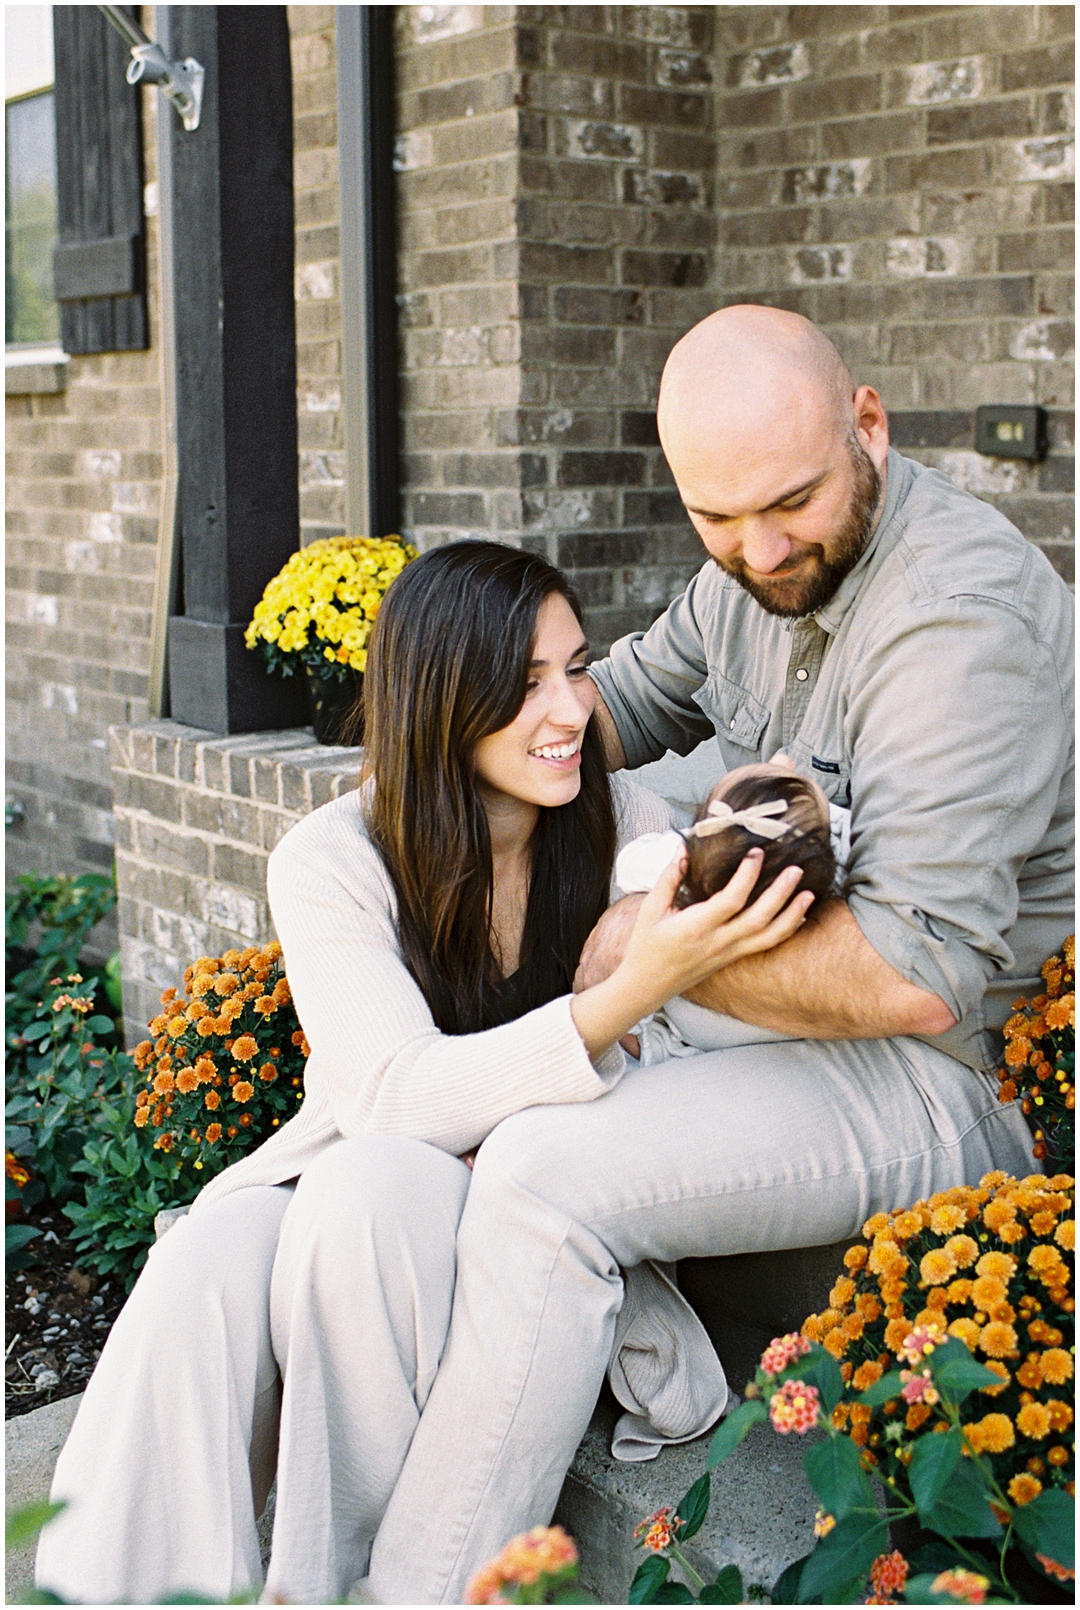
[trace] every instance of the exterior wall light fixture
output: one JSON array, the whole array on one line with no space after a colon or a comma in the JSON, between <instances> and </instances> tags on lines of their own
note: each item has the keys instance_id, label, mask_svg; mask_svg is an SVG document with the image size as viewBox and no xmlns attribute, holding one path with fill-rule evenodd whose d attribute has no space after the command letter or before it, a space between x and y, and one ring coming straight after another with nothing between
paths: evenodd
<instances>
[{"instance_id":1,"label":"exterior wall light fixture","mask_svg":"<svg viewBox=\"0 0 1080 1610\"><path fill-rule=\"evenodd\" d=\"M132 85L142 82L158 85L181 117L185 130L190 132L198 129L201 113L205 72L197 60L190 57L181 62L169 59L159 44L149 39L120 6L98 5L98 9L123 38L130 49L132 59L126 71L127 82Z\"/></svg>"}]
</instances>

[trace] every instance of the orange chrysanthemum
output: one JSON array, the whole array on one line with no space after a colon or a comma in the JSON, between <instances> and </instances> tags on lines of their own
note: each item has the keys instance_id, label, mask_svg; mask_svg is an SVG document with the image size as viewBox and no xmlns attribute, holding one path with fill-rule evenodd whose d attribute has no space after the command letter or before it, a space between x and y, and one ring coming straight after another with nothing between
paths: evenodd
<instances>
[{"instance_id":1,"label":"orange chrysanthemum","mask_svg":"<svg viewBox=\"0 0 1080 1610\"><path fill-rule=\"evenodd\" d=\"M213 1111L219 1109L221 1102L221 1098L216 1090L212 1089L206 1092L204 1099L204 1103L207 1109Z\"/></svg>"},{"instance_id":2,"label":"orange chrysanthemum","mask_svg":"<svg viewBox=\"0 0 1080 1610\"><path fill-rule=\"evenodd\" d=\"M977 1307L992 1310L1007 1300L1007 1289L1003 1281L992 1275L982 1275L972 1284L971 1299Z\"/></svg>"},{"instance_id":3,"label":"orange chrysanthemum","mask_svg":"<svg viewBox=\"0 0 1080 1610\"><path fill-rule=\"evenodd\" d=\"M986 1277L995 1277L1007 1282L1013 1277L1018 1266L1016 1257L996 1251L990 1251L979 1258L976 1267L976 1275Z\"/></svg>"},{"instance_id":4,"label":"orange chrysanthemum","mask_svg":"<svg viewBox=\"0 0 1080 1610\"><path fill-rule=\"evenodd\" d=\"M252 1059L258 1054L259 1048L257 1042L251 1034L242 1034L235 1041L232 1048L232 1056L240 1061L248 1061Z\"/></svg>"},{"instance_id":5,"label":"orange chrysanthemum","mask_svg":"<svg viewBox=\"0 0 1080 1610\"><path fill-rule=\"evenodd\" d=\"M948 1281L956 1274L956 1265L951 1253L944 1248L937 1248L925 1253L919 1264L921 1278L929 1285L937 1285Z\"/></svg>"},{"instance_id":6,"label":"orange chrysanthemum","mask_svg":"<svg viewBox=\"0 0 1080 1610\"><path fill-rule=\"evenodd\" d=\"M1044 1404L1037 1402L1023 1404L1016 1416L1016 1427L1025 1437L1040 1440L1049 1435L1052 1428L1049 1411Z\"/></svg>"},{"instance_id":7,"label":"orange chrysanthemum","mask_svg":"<svg viewBox=\"0 0 1080 1610\"><path fill-rule=\"evenodd\" d=\"M232 1087L232 1098L239 1103L246 1103L254 1096L254 1087L248 1080L239 1080Z\"/></svg>"},{"instance_id":8,"label":"orange chrysanthemum","mask_svg":"<svg viewBox=\"0 0 1080 1610\"><path fill-rule=\"evenodd\" d=\"M976 1452L1000 1453L1014 1445L1015 1439L1013 1424L1004 1413L992 1413L983 1417L980 1421L964 1425L963 1430L969 1442Z\"/></svg>"},{"instance_id":9,"label":"orange chrysanthemum","mask_svg":"<svg viewBox=\"0 0 1080 1610\"><path fill-rule=\"evenodd\" d=\"M1011 1325L994 1321L983 1327L979 1340L979 1348L990 1357L1002 1358L1016 1351L1018 1343L1017 1333Z\"/></svg>"},{"instance_id":10,"label":"orange chrysanthemum","mask_svg":"<svg viewBox=\"0 0 1080 1610\"><path fill-rule=\"evenodd\" d=\"M193 1067L185 1067L176 1074L176 1090L182 1094L189 1094L197 1088L199 1081Z\"/></svg>"},{"instance_id":11,"label":"orange chrysanthemum","mask_svg":"<svg viewBox=\"0 0 1080 1610\"><path fill-rule=\"evenodd\" d=\"M211 1123L207 1128L205 1134L205 1139L208 1144L213 1145L220 1139L222 1132L222 1126L218 1123Z\"/></svg>"},{"instance_id":12,"label":"orange chrysanthemum","mask_svg":"<svg viewBox=\"0 0 1080 1610\"><path fill-rule=\"evenodd\" d=\"M1043 1378L1052 1385L1060 1385L1072 1378L1074 1371L1073 1360L1069 1353L1060 1348L1052 1348L1042 1353L1040 1361Z\"/></svg>"},{"instance_id":13,"label":"orange chrysanthemum","mask_svg":"<svg viewBox=\"0 0 1080 1610\"><path fill-rule=\"evenodd\" d=\"M1051 1399L1046 1401L1046 1407L1050 1417L1052 1430L1059 1434L1067 1430L1073 1420L1073 1410L1068 1403L1055 1399Z\"/></svg>"}]
</instances>

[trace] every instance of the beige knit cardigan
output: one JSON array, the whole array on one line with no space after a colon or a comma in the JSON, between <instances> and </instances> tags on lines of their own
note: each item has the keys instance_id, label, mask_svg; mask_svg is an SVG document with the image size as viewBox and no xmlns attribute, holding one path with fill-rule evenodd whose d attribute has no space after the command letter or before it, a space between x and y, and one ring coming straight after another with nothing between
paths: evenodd
<instances>
[{"instance_id":1,"label":"beige knit cardigan","mask_svg":"<svg viewBox=\"0 0 1080 1610\"><path fill-rule=\"evenodd\" d=\"M403 959L395 930L396 901L389 875L364 823L364 791L356 790L318 809L291 829L268 859L268 894L295 1006L311 1047L302 1108L273 1137L208 1183L195 1202L193 1212L244 1186L286 1183L298 1177L320 1152L342 1137L387 1133L418 1139L457 1155L477 1146L501 1120L531 1105L592 1101L614 1087L626 1068L618 1046L591 1060L573 1021L569 993L503 1025L474 1034L448 1036L437 1029L426 1001ZM662 1441L685 1440L722 1412L728 1389L703 1329L671 1284L650 1265L630 1278L611 1376L628 1415L622 1431L622 1457L652 1458ZM619 848L637 835L671 826L671 811L664 801L621 774L612 778ZM669 1348L673 1325L681 1344L677 1364ZM649 1407L663 1399L664 1410L649 1424ZM666 1363L654 1355L667 1336Z\"/></svg>"}]
</instances>

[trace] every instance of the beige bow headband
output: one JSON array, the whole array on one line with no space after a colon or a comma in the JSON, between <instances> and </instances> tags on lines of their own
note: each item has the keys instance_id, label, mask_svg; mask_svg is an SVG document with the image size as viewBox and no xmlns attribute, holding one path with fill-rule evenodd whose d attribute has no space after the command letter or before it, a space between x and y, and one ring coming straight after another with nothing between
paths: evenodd
<instances>
[{"instance_id":1,"label":"beige bow headband","mask_svg":"<svg viewBox=\"0 0 1080 1610\"><path fill-rule=\"evenodd\" d=\"M792 824L771 819L787 812L789 802L782 800L772 800L734 812L725 802L717 800L708 804L706 817L687 830L689 834L699 837L711 836L733 826L741 826L753 835L769 840L776 840L791 829Z\"/></svg>"}]
</instances>

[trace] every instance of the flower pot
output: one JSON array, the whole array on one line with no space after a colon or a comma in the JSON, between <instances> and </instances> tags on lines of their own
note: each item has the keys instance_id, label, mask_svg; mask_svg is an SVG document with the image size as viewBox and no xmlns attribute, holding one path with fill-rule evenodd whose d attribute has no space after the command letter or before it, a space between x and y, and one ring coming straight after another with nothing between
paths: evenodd
<instances>
[{"instance_id":1,"label":"flower pot","mask_svg":"<svg viewBox=\"0 0 1080 1610\"><path fill-rule=\"evenodd\" d=\"M354 746L361 744L363 737L362 695L363 675L350 669L344 679L332 678L324 679L312 668L305 665L305 677L312 724L316 738L320 743L331 745L347 744ZM342 734L348 731L347 740Z\"/></svg>"}]
</instances>

